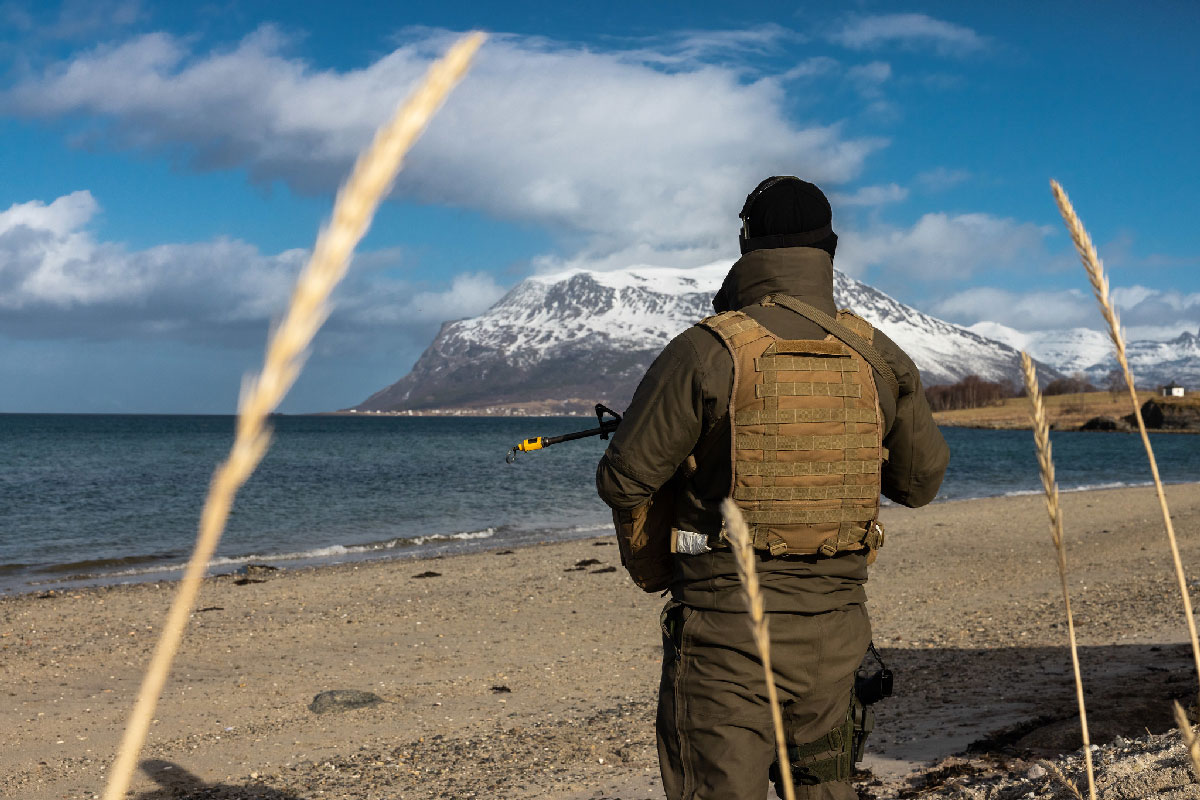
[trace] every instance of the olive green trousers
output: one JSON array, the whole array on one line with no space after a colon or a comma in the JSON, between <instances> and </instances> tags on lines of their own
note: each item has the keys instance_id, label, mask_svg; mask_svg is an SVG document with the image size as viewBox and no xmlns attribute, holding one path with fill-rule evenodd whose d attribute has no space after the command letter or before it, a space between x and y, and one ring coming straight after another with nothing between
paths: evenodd
<instances>
[{"instance_id":1,"label":"olive green trousers","mask_svg":"<svg viewBox=\"0 0 1200 800\"><path fill-rule=\"evenodd\" d=\"M671 600L663 611L664 656L657 719L657 736L661 773L667 800L762 800L766 797L777 753L763 669L751 633L748 614L695 609ZM866 607L857 604L818 614L768 613L771 657L789 747L812 743L845 723L856 671L872 638ZM857 796L849 780L795 786L798 800L855 800Z\"/></svg>"}]
</instances>

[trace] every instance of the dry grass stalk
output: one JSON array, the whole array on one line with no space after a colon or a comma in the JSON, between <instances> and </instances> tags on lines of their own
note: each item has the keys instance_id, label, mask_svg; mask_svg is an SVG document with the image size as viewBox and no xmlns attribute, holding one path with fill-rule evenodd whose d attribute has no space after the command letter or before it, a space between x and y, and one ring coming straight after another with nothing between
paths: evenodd
<instances>
[{"instance_id":1,"label":"dry grass stalk","mask_svg":"<svg viewBox=\"0 0 1200 800\"><path fill-rule=\"evenodd\" d=\"M1036 370L1030 357L1022 350L1021 357L1025 385L1030 404L1034 435L1052 538L1055 547L1065 607L1069 641L1081 727L1083 747L1090 800L1095 800L1096 796L1090 742L1076 638L1068 586L1065 544L1063 540L1062 514L1052 455L1052 449L1045 409L1037 380Z\"/></svg>"},{"instance_id":2,"label":"dry grass stalk","mask_svg":"<svg viewBox=\"0 0 1200 800\"><path fill-rule=\"evenodd\" d=\"M1082 796L1077 786L1072 782L1066 776L1057 765L1049 761L1044 760L1040 762L1045 769L1057 780L1071 792L1077 800L1083 800Z\"/></svg>"},{"instance_id":3,"label":"dry grass stalk","mask_svg":"<svg viewBox=\"0 0 1200 800\"><path fill-rule=\"evenodd\" d=\"M1196 734L1182 706L1176 700L1173 704L1174 713L1181 737L1187 747L1195 778L1200 779L1200 738Z\"/></svg>"},{"instance_id":4,"label":"dry grass stalk","mask_svg":"<svg viewBox=\"0 0 1200 800\"><path fill-rule=\"evenodd\" d=\"M464 76L485 36L475 32L456 43L441 60L432 65L421 83L360 156L349 179L337 195L331 222L320 232L311 257L297 281L287 313L271 337L260 375L243 383L234 443L228 459L216 468L202 513L196 547L184 573L141 687L103 796L104 800L124 798L157 703L207 568L224 528L236 492L255 469L268 448L271 434L265 418L276 408L301 372L308 346L329 313L328 297L346 272L351 253L368 228L377 207L389 189L405 155L459 80Z\"/></svg>"},{"instance_id":5,"label":"dry grass stalk","mask_svg":"<svg viewBox=\"0 0 1200 800\"><path fill-rule=\"evenodd\" d=\"M753 635L762 662L775 732L779 769L784 788L784 800L795 800L794 790L781 711L770 659L770 643L767 622L764 611L764 604L757 577L750 534L743 515L731 499L727 498L722 503L722 511L726 524L726 533L737 562L739 576L747 603Z\"/></svg>"},{"instance_id":6,"label":"dry grass stalk","mask_svg":"<svg viewBox=\"0 0 1200 800\"><path fill-rule=\"evenodd\" d=\"M1127 360L1124 339L1117 311L1109 294L1109 283L1101 261L1089 235L1074 210L1065 191L1055 180L1050 183L1056 202L1085 268L1104 317L1108 324L1117 359L1125 380L1142 440L1146 451L1159 502L1172 557L1197 671L1197 679L1200 680L1200 642L1179 549L1161 478L1142 414L1133 376Z\"/></svg>"}]
</instances>

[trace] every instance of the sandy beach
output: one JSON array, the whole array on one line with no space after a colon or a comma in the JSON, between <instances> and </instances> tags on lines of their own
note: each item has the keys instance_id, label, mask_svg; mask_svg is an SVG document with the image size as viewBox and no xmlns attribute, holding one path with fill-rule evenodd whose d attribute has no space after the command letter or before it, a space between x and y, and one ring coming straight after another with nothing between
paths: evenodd
<instances>
[{"instance_id":1,"label":"sandy beach","mask_svg":"<svg viewBox=\"0 0 1200 800\"><path fill-rule=\"evenodd\" d=\"M156 717L132 796L142 800L174 798L420 798L463 797L659 798L652 715L660 660L657 614L663 600L640 592L625 576L610 538L416 561L406 560L209 579ZM927 766L960 752L957 769L1027 768L1029 758L1076 749L1079 743L1057 572L1040 495L948 502L917 510L885 508L889 538L867 585L876 641L896 676L897 696L880 704L863 796L920 796L917 785L936 791ZM174 586L165 582L0 598L0 795L7 798L90 798L99 794ZM1183 619L1153 490L1138 488L1064 494L1071 578L1094 742L1170 730L1169 700L1195 691ZM1168 488L1188 575L1200 579L1200 484ZM329 689L372 692L382 701L368 707L314 713L313 697Z\"/></svg>"}]
</instances>

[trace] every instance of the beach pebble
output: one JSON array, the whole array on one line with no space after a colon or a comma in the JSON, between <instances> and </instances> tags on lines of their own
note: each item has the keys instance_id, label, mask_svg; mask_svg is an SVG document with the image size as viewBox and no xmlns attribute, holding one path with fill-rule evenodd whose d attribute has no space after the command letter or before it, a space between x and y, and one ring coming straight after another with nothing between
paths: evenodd
<instances>
[{"instance_id":1,"label":"beach pebble","mask_svg":"<svg viewBox=\"0 0 1200 800\"><path fill-rule=\"evenodd\" d=\"M341 711L369 706L382 702L382 698L370 692L354 690L329 690L317 694L309 706L310 711L319 714L331 711Z\"/></svg>"},{"instance_id":2,"label":"beach pebble","mask_svg":"<svg viewBox=\"0 0 1200 800\"><path fill-rule=\"evenodd\" d=\"M235 574L255 576L263 576L280 571L279 567L264 564L254 563L249 563L237 569Z\"/></svg>"}]
</instances>

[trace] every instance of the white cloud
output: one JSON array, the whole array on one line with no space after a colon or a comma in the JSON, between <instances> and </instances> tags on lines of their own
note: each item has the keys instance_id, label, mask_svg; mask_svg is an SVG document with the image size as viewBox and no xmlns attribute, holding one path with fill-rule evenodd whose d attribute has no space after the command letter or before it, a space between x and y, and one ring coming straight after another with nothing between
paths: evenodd
<instances>
[{"instance_id":1,"label":"white cloud","mask_svg":"<svg viewBox=\"0 0 1200 800\"><path fill-rule=\"evenodd\" d=\"M746 79L738 69L687 61L668 70L642 51L597 52L538 39L498 35L486 45L475 68L418 143L396 188L399 193L423 201L478 209L495 216L553 226L599 255L650 242L663 249L706 247L713 251L736 230L736 212L747 190L766 174L802 174L816 182L835 185L857 178L868 155L886 143L879 139L847 136L839 125L797 124L786 118L781 77ZM283 180L303 193L331 191L362 145L449 39L447 32L428 31L358 70L322 70L285 54L286 43L272 28L263 28L230 50L193 54L185 41L158 32L94 50L60 64L10 91L5 100L19 113L33 117L92 117L91 135L111 137L125 147L185 153L199 170L244 166L257 181ZM687 43L687 53L703 52L712 44L695 35ZM750 42L774 36L775 32L746 34Z\"/></svg>"},{"instance_id":2,"label":"white cloud","mask_svg":"<svg viewBox=\"0 0 1200 800\"><path fill-rule=\"evenodd\" d=\"M967 27L937 19L921 13L899 13L852 17L844 25L828 36L833 41L853 50L871 50L890 45L897 45L907 49L930 48L943 55L962 55L985 49L988 45L986 39Z\"/></svg>"},{"instance_id":3,"label":"white cloud","mask_svg":"<svg viewBox=\"0 0 1200 800\"><path fill-rule=\"evenodd\" d=\"M625 57L650 63L677 66L693 66L714 61L722 62L734 55L741 56L750 53L765 53L777 51L784 42L801 42L805 38L796 32L774 23L769 23L741 29L725 30L683 30L643 39L641 47L622 51Z\"/></svg>"},{"instance_id":4,"label":"white cloud","mask_svg":"<svg viewBox=\"0 0 1200 800\"><path fill-rule=\"evenodd\" d=\"M1095 302L1090 295L1079 290L1014 292L992 287L973 287L947 297L933 306L933 313L960 324L969 325L984 321L996 322L1021 331L1035 331L1088 326L1096 322Z\"/></svg>"},{"instance_id":5,"label":"white cloud","mask_svg":"<svg viewBox=\"0 0 1200 800\"><path fill-rule=\"evenodd\" d=\"M669 267L686 269L721 261L731 264L739 257L736 234L731 234L715 246L704 244L691 247L681 247L665 250L649 243L642 243L611 251L601 252L586 250L570 255L545 254L535 257L531 262L535 272L540 274L557 273L579 270L606 271L639 266Z\"/></svg>"},{"instance_id":6,"label":"white cloud","mask_svg":"<svg viewBox=\"0 0 1200 800\"><path fill-rule=\"evenodd\" d=\"M845 206L875 206L900 202L906 199L908 195L908 190L894 183L866 186L848 194L835 192L830 195L831 202L835 208Z\"/></svg>"},{"instance_id":7,"label":"white cloud","mask_svg":"<svg viewBox=\"0 0 1200 800\"><path fill-rule=\"evenodd\" d=\"M892 72L891 66L888 62L874 61L864 64L854 66L848 70L848 74L852 79L875 83L882 83L890 79Z\"/></svg>"},{"instance_id":8,"label":"white cloud","mask_svg":"<svg viewBox=\"0 0 1200 800\"><path fill-rule=\"evenodd\" d=\"M944 213L930 213L922 216L911 228L901 228L881 225L859 232L847 231L839 243L838 262L841 269L852 275L864 275L869 268L876 267L921 280L964 280L981 267L994 267L1027 261L1043 252L1042 243L1051 228L981 213L951 215Z\"/></svg>"},{"instance_id":9,"label":"white cloud","mask_svg":"<svg viewBox=\"0 0 1200 800\"><path fill-rule=\"evenodd\" d=\"M972 177L971 173L964 169L952 169L940 166L931 170L921 172L916 177L917 182L928 191L934 192L947 190L967 181Z\"/></svg>"},{"instance_id":10,"label":"white cloud","mask_svg":"<svg viewBox=\"0 0 1200 800\"><path fill-rule=\"evenodd\" d=\"M491 274L483 273L463 273L454 277L449 288L442 291L420 291L413 293L402 285L393 287L393 297L387 302L379 302L378 296L370 299L360 296L355 303L360 306L353 311L355 322L362 324L374 324L411 325L415 323L431 323L435 325L448 321L475 316L488 308L503 296L507 289L499 285Z\"/></svg>"},{"instance_id":11,"label":"white cloud","mask_svg":"<svg viewBox=\"0 0 1200 800\"><path fill-rule=\"evenodd\" d=\"M864 87L869 86L875 87L889 80L892 75L892 67L888 62L875 61L852 67L847 71L847 75L851 80Z\"/></svg>"},{"instance_id":12,"label":"white cloud","mask_svg":"<svg viewBox=\"0 0 1200 800\"><path fill-rule=\"evenodd\" d=\"M1025 332L1068 329L1078 327L1102 328L1104 324L1092 292L1081 290L1050 291L1036 290L1019 292L991 287L973 287L952 295L933 305L933 313L964 325L995 323ZM1200 294L1150 289L1142 285L1113 290L1112 294L1129 339L1168 339L1186 331L1196 331L1200 323Z\"/></svg>"},{"instance_id":13,"label":"white cloud","mask_svg":"<svg viewBox=\"0 0 1200 800\"><path fill-rule=\"evenodd\" d=\"M0 213L0 235L20 226L46 231L61 237L79 228L88 222L98 210L98 205L89 191L77 191L59 198L48 204L38 201L12 205L9 209Z\"/></svg>"},{"instance_id":14,"label":"white cloud","mask_svg":"<svg viewBox=\"0 0 1200 800\"><path fill-rule=\"evenodd\" d=\"M101 207L88 191L79 191L47 203L37 201L15 204L0 215L0 334L25 338L85 337L95 339L134 337L241 345L261 343L269 322L281 314L307 252L300 248L267 255L245 242L224 238L199 243L169 244L133 251L118 243L98 241L86 228ZM365 335L385 325L390 332L424 342L444 319L479 314L505 291L487 274L461 274L452 278L448 290L438 291L388 276L401 257L393 250L360 255L339 293L329 328L347 344L361 347Z\"/></svg>"},{"instance_id":15,"label":"white cloud","mask_svg":"<svg viewBox=\"0 0 1200 800\"><path fill-rule=\"evenodd\" d=\"M137 23L146 16L140 0L63 0L54 15L49 8L33 6L38 10L36 15L30 12L28 5L16 2L0 2L0 19L14 29L21 32L27 41L32 38L45 39L82 40L88 38L96 38L101 34Z\"/></svg>"},{"instance_id":16,"label":"white cloud","mask_svg":"<svg viewBox=\"0 0 1200 800\"><path fill-rule=\"evenodd\" d=\"M804 78L824 76L837 72L841 69L840 63L835 59L824 56L814 56L802 61L785 71L780 78L784 80L795 80Z\"/></svg>"}]
</instances>

